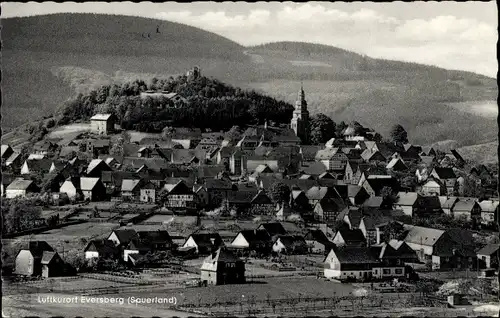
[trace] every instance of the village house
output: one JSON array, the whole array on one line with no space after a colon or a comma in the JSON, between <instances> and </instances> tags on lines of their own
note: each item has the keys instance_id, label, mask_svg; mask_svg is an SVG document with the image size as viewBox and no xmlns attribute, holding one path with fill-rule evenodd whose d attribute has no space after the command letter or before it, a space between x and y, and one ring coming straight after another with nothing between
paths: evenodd
<instances>
[{"instance_id":1,"label":"village house","mask_svg":"<svg viewBox=\"0 0 500 318\"><path fill-rule=\"evenodd\" d=\"M491 268L498 269L499 267L499 260L498 251L500 247L500 244L496 243L492 243L494 244L489 244L485 246L478 251L477 252L477 256L479 263L479 267L482 268Z\"/></svg>"},{"instance_id":2,"label":"village house","mask_svg":"<svg viewBox=\"0 0 500 318\"><path fill-rule=\"evenodd\" d=\"M370 247L371 252L378 261L378 264L374 265L372 272L373 278L382 279L402 278L406 276L405 267L405 263L414 263L419 261L414 251L402 241L392 240L389 243L385 242Z\"/></svg>"},{"instance_id":3,"label":"village house","mask_svg":"<svg viewBox=\"0 0 500 318\"><path fill-rule=\"evenodd\" d=\"M454 218L467 220L469 221L473 219L480 222L481 214L481 208L479 204L475 198L464 198L460 197L453 206L451 210L451 214Z\"/></svg>"},{"instance_id":4,"label":"village house","mask_svg":"<svg viewBox=\"0 0 500 318\"><path fill-rule=\"evenodd\" d=\"M363 164L351 161L348 161L348 162L345 169L344 176L344 182L347 184L359 185L362 174L370 169L370 165L368 164Z\"/></svg>"},{"instance_id":5,"label":"village house","mask_svg":"<svg viewBox=\"0 0 500 318\"><path fill-rule=\"evenodd\" d=\"M165 200L164 204L166 208L173 210L187 213L195 210L197 206L198 199L196 195L193 191L185 182L181 180L174 184L169 183L165 184L164 191L166 191Z\"/></svg>"},{"instance_id":6,"label":"village house","mask_svg":"<svg viewBox=\"0 0 500 318\"><path fill-rule=\"evenodd\" d=\"M349 278L359 280L367 280L372 278L372 268L378 264L378 260L374 257L369 249L365 247L343 246L341 247L335 247L331 249L324 262L325 263L324 276L330 279L337 279L344 280Z\"/></svg>"},{"instance_id":7,"label":"village house","mask_svg":"<svg viewBox=\"0 0 500 318\"><path fill-rule=\"evenodd\" d=\"M388 187L392 189L393 193L397 193L400 186L398 180L390 176L376 175L369 175L365 181L363 182L362 186L367 192L371 196L380 196L381 192L384 187Z\"/></svg>"},{"instance_id":8,"label":"village house","mask_svg":"<svg viewBox=\"0 0 500 318\"><path fill-rule=\"evenodd\" d=\"M139 200L141 196L141 187L143 183L144 182L140 179L124 179L122 180L121 189L121 196L123 200L132 201L139 201Z\"/></svg>"},{"instance_id":9,"label":"village house","mask_svg":"<svg viewBox=\"0 0 500 318\"><path fill-rule=\"evenodd\" d=\"M80 189L83 195L84 200L95 201L103 201L107 197L106 190L104 185L99 178L95 178L81 177L80 180Z\"/></svg>"},{"instance_id":10,"label":"village house","mask_svg":"<svg viewBox=\"0 0 500 318\"><path fill-rule=\"evenodd\" d=\"M405 213L404 214L412 217L415 211L416 206L416 202L418 198L418 193L414 192L399 192L397 198L397 200L394 204L394 208L401 210Z\"/></svg>"},{"instance_id":11,"label":"village house","mask_svg":"<svg viewBox=\"0 0 500 318\"><path fill-rule=\"evenodd\" d=\"M449 195L454 195L456 191L457 183L457 177L454 172L452 168L439 167L435 167L432 171L430 175L440 181L446 189L446 194Z\"/></svg>"},{"instance_id":12,"label":"village house","mask_svg":"<svg viewBox=\"0 0 500 318\"><path fill-rule=\"evenodd\" d=\"M272 241L269 235L266 230L241 230L232 241L230 245L231 248L237 251L241 251L248 252L253 251L257 253L257 254L266 255L270 253L272 245Z\"/></svg>"},{"instance_id":13,"label":"village house","mask_svg":"<svg viewBox=\"0 0 500 318\"><path fill-rule=\"evenodd\" d=\"M481 223L488 225L491 225L496 223L497 222L499 206L499 201L497 200L484 200L480 202L479 201L479 205L481 210Z\"/></svg>"},{"instance_id":14,"label":"village house","mask_svg":"<svg viewBox=\"0 0 500 318\"><path fill-rule=\"evenodd\" d=\"M124 246L123 253L123 258L125 262L129 261L131 255L135 254L144 255L150 252L166 251L171 250L173 246L173 242L168 232L164 230L159 230L155 231L137 231L135 236L132 237L128 244Z\"/></svg>"},{"instance_id":15,"label":"village house","mask_svg":"<svg viewBox=\"0 0 500 318\"><path fill-rule=\"evenodd\" d=\"M33 153L34 155L38 155L42 157L46 156L50 154L54 154L57 150L59 146L58 145L58 144L52 141L45 139L35 143L33 146Z\"/></svg>"},{"instance_id":16,"label":"village house","mask_svg":"<svg viewBox=\"0 0 500 318\"><path fill-rule=\"evenodd\" d=\"M460 269L473 268L477 265L475 260L476 256L474 252L474 240L471 233L467 230L459 229L440 230L436 229L417 226L407 226L408 232L404 240L417 254L420 261L428 264L433 270L444 269Z\"/></svg>"},{"instance_id":17,"label":"village house","mask_svg":"<svg viewBox=\"0 0 500 318\"><path fill-rule=\"evenodd\" d=\"M199 255L205 255L213 252L224 245L223 241L218 233L192 233L186 240L182 246L180 250L188 250L192 249Z\"/></svg>"},{"instance_id":18,"label":"village house","mask_svg":"<svg viewBox=\"0 0 500 318\"><path fill-rule=\"evenodd\" d=\"M349 229L359 229L359 227L361 220L363 216L363 208L361 207L351 206L347 206L338 217L338 221L342 221L347 225Z\"/></svg>"},{"instance_id":19,"label":"village house","mask_svg":"<svg viewBox=\"0 0 500 318\"><path fill-rule=\"evenodd\" d=\"M101 135L107 135L111 133L113 133L115 124L116 122L116 117L112 114L97 114L90 118L91 131L97 134Z\"/></svg>"},{"instance_id":20,"label":"village house","mask_svg":"<svg viewBox=\"0 0 500 318\"><path fill-rule=\"evenodd\" d=\"M280 222L271 222L267 223L263 223L259 225L256 229L257 230L263 230L267 231L268 235L271 237L273 237L277 235L287 235L288 233Z\"/></svg>"},{"instance_id":21,"label":"village house","mask_svg":"<svg viewBox=\"0 0 500 318\"><path fill-rule=\"evenodd\" d=\"M441 181L430 176L422 186L421 189L421 193L425 195L432 195L439 196L446 195L447 193L447 189ZM454 194L450 194L448 195L452 195Z\"/></svg>"},{"instance_id":22,"label":"village house","mask_svg":"<svg viewBox=\"0 0 500 318\"><path fill-rule=\"evenodd\" d=\"M2 144L1 147L1 157L2 161L10 157L14 152L10 145L6 145Z\"/></svg>"},{"instance_id":23,"label":"village house","mask_svg":"<svg viewBox=\"0 0 500 318\"><path fill-rule=\"evenodd\" d=\"M119 249L116 246L114 241L106 239L95 239L90 241L87 245L84 250L85 259L116 259L119 257L120 253Z\"/></svg>"},{"instance_id":24,"label":"village house","mask_svg":"<svg viewBox=\"0 0 500 318\"><path fill-rule=\"evenodd\" d=\"M327 148L320 150L316 153L315 160L323 163L328 171L340 170L344 170L349 158L347 156L340 148Z\"/></svg>"},{"instance_id":25,"label":"village house","mask_svg":"<svg viewBox=\"0 0 500 318\"><path fill-rule=\"evenodd\" d=\"M101 178L104 171L112 171L112 169L101 159L93 159L89 164L85 172L87 177L96 178Z\"/></svg>"},{"instance_id":26,"label":"village house","mask_svg":"<svg viewBox=\"0 0 500 318\"><path fill-rule=\"evenodd\" d=\"M383 230L384 226L388 224L392 220L393 219L389 217L384 215L378 215L372 214L363 216L360 222L359 229L363 234L366 240L368 247L375 244L379 244L382 242Z\"/></svg>"},{"instance_id":27,"label":"village house","mask_svg":"<svg viewBox=\"0 0 500 318\"><path fill-rule=\"evenodd\" d=\"M3 161L6 168L12 169L12 172L13 170L16 174L20 170L22 163L22 157L20 153L19 152L15 152L8 157L8 158Z\"/></svg>"},{"instance_id":28,"label":"village house","mask_svg":"<svg viewBox=\"0 0 500 318\"><path fill-rule=\"evenodd\" d=\"M55 250L45 241L30 241L27 245L19 251L15 258L15 273L19 275L50 277L61 275L63 272L64 263Z\"/></svg>"},{"instance_id":29,"label":"village house","mask_svg":"<svg viewBox=\"0 0 500 318\"><path fill-rule=\"evenodd\" d=\"M323 223L333 223L337 218L341 211L345 208L345 204L340 199L336 198L324 198L315 204L314 211L315 219Z\"/></svg>"},{"instance_id":30,"label":"village house","mask_svg":"<svg viewBox=\"0 0 500 318\"><path fill-rule=\"evenodd\" d=\"M263 211L272 211L274 207L274 203L272 201L265 192L264 190L248 190L244 191L240 190L241 191L235 191L230 194L227 200L229 207L233 207L240 211L252 209L259 209Z\"/></svg>"},{"instance_id":31,"label":"village house","mask_svg":"<svg viewBox=\"0 0 500 318\"><path fill-rule=\"evenodd\" d=\"M439 196L440 204L441 204L441 208L443 212L444 213L451 216L452 212L452 209L456 202L459 200L458 197L452 196Z\"/></svg>"},{"instance_id":32,"label":"village house","mask_svg":"<svg viewBox=\"0 0 500 318\"><path fill-rule=\"evenodd\" d=\"M237 188L230 180L223 178L210 178L205 180L204 185L209 197L209 204L215 206L220 204L223 200L228 198Z\"/></svg>"},{"instance_id":33,"label":"village house","mask_svg":"<svg viewBox=\"0 0 500 318\"><path fill-rule=\"evenodd\" d=\"M81 190L80 183L80 177L70 177L64 181L59 190L60 193L65 193L68 197L68 198L72 200L76 198L78 196L76 195L81 195L83 199L83 194Z\"/></svg>"},{"instance_id":34,"label":"village house","mask_svg":"<svg viewBox=\"0 0 500 318\"><path fill-rule=\"evenodd\" d=\"M226 248L221 247L209 255L204 261L201 267L201 281L203 285L214 285L237 284L241 284L245 283L245 263Z\"/></svg>"},{"instance_id":35,"label":"village house","mask_svg":"<svg viewBox=\"0 0 500 318\"><path fill-rule=\"evenodd\" d=\"M340 195L334 187L328 187L314 186L309 188L309 189L306 193L306 195L309 200L310 205L314 207L318 203L324 200L331 199L341 199Z\"/></svg>"},{"instance_id":36,"label":"village house","mask_svg":"<svg viewBox=\"0 0 500 318\"><path fill-rule=\"evenodd\" d=\"M294 254L298 254L298 255L307 253L308 247L306 242L303 236L299 235L277 235L273 241L272 249L274 253L291 255Z\"/></svg>"},{"instance_id":37,"label":"village house","mask_svg":"<svg viewBox=\"0 0 500 318\"><path fill-rule=\"evenodd\" d=\"M396 153L396 156L393 156L393 157L386 167L387 170L396 171L403 171L408 170L408 168L404 161L402 159L400 155Z\"/></svg>"},{"instance_id":38,"label":"village house","mask_svg":"<svg viewBox=\"0 0 500 318\"><path fill-rule=\"evenodd\" d=\"M425 155L426 156L431 156L436 157L437 154L433 147L427 146L422 146L421 154Z\"/></svg>"},{"instance_id":39,"label":"village house","mask_svg":"<svg viewBox=\"0 0 500 318\"><path fill-rule=\"evenodd\" d=\"M348 184L347 186L348 192L348 197L351 205L359 205L363 204L366 200L370 198L370 196L363 187L356 185L352 184Z\"/></svg>"},{"instance_id":40,"label":"village house","mask_svg":"<svg viewBox=\"0 0 500 318\"><path fill-rule=\"evenodd\" d=\"M304 237L308 248L308 253L319 254L326 254L330 252L328 251L336 245L329 240L324 232L319 229L309 230Z\"/></svg>"},{"instance_id":41,"label":"village house","mask_svg":"<svg viewBox=\"0 0 500 318\"><path fill-rule=\"evenodd\" d=\"M441 207L441 203L438 196L432 195L428 196L424 195L419 195L414 205L413 216L423 217L436 216L442 214L443 212Z\"/></svg>"},{"instance_id":42,"label":"village house","mask_svg":"<svg viewBox=\"0 0 500 318\"><path fill-rule=\"evenodd\" d=\"M1 185L1 196L4 197L6 188L17 178L14 174L4 173L2 173L1 182L0 187Z\"/></svg>"},{"instance_id":43,"label":"village house","mask_svg":"<svg viewBox=\"0 0 500 318\"><path fill-rule=\"evenodd\" d=\"M157 201L157 192L158 186L152 182L148 180L144 185L140 186L140 200L141 202L150 203L156 203Z\"/></svg>"},{"instance_id":44,"label":"village house","mask_svg":"<svg viewBox=\"0 0 500 318\"><path fill-rule=\"evenodd\" d=\"M16 178L7 186L5 190L5 194L6 198L25 197L29 194L40 193L40 188L31 180L26 180L22 178Z\"/></svg>"},{"instance_id":45,"label":"village house","mask_svg":"<svg viewBox=\"0 0 500 318\"><path fill-rule=\"evenodd\" d=\"M102 155L109 155L109 153L111 146L111 141L108 139L93 139L91 138L86 140L86 149L87 153L88 153L94 157Z\"/></svg>"},{"instance_id":46,"label":"village house","mask_svg":"<svg viewBox=\"0 0 500 318\"><path fill-rule=\"evenodd\" d=\"M52 160L48 159L44 158L46 159L36 159L26 160L23 164L21 168L20 174L23 175L30 175L39 174L43 175L49 172L52 166Z\"/></svg>"},{"instance_id":47,"label":"village house","mask_svg":"<svg viewBox=\"0 0 500 318\"><path fill-rule=\"evenodd\" d=\"M365 162L371 163L380 162L384 162L387 160L386 159L383 154L379 151L373 151L366 149L361 154L361 156Z\"/></svg>"}]
</instances>

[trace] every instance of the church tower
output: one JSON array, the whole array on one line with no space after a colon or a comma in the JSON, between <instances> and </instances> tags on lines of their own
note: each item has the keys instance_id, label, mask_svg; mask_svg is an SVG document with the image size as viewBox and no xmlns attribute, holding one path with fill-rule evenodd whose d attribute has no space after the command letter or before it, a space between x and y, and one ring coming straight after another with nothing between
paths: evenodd
<instances>
[{"instance_id":1,"label":"church tower","mask_svg":"<svg viewBox=\"0 0 500 318\"><path fill-rule=\"evenodd\" d=\"M291 127L294 131L297 136L301 139L302 143L307 143L309 140L309 113L307 109L307 103L305 99L305 94L301 83L301 88L298 94L298 96L293 113L293 117L291 121Z\"/></svg>"}]
</instances>

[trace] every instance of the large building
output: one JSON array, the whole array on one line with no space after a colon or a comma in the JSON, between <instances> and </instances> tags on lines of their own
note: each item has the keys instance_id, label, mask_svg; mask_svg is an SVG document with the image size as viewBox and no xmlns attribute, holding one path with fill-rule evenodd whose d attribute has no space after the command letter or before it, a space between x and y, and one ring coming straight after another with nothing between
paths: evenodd
<instances>
[{"instance_id":1,"label":"large building","mask_svg":"<svg viewBox=\"0 0 500 318\"><path fill-rule=\"evenodd\" d=\"M90 118L91 126L91 131L97 134L101 134L106 135L113 132L114 130L114 126L116 122L116 117L112 114L97 114Z\"/></svg>"},{"instance_id":2,"label":"large building","mask_svg":"<svg viewBox=\"0 0 500 318\"><path fill-rule=\"evenodd\" d=\"M294 131L297 136L301 139L302 143L306 143L309 139L308 123L309 121L309 113L307 109L307 103L305 99L305 95L302 85L298 94L298 98L295 105L295 109L293 112L293 117L291 121L291 127Z\"/></svg>"}]
</instances>

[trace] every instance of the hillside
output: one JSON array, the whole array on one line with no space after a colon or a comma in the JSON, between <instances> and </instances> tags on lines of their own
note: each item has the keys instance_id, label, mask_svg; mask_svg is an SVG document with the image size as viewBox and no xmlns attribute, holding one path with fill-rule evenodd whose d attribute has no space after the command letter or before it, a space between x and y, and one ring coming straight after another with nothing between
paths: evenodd
<instances>
[{"instance_id":1,"label":"hillside","mask_svg":"<svg viewBox=\"0 0 500 318\"><path fill-rule=\"evenodd\" d=\"M484 164L494 163L498 163L498 141L482 144L481 144L459 148L457 150L462 156L465 159L467 159Z\"/></svg>"},{"instance_id":2,"label":"hillside","mask_svg":"<svg viewBox=\"0 0 500 318\"><path fill-rule=\"evenodd\" d=\"M182 24L145 18L87 14L55 14L35 17L5 19L1 20L3 45L2 56L4 97L2 127L10 128L50 113L77 92L85 93L102 85L142 79L146 81L153 77L166 78L183 73L194 65L200 66L204 75L244 88L252 88L289 103L294 103L300 79L304 81L304 86L311 113L322 112L332 117L336 122L356 120L386 135L393 123L400 123L408 130L411 141L426 144L448 139L456 140L460 146L494 141L497 129L494 118L464 112L459 109L477 101L495 101L498 90L494 79L468 72L450 71L435 67L416 64L375 59L330 46L305 43L281 42L252 47L244 47L221 36Z\"/></svg>"}]
</instances>

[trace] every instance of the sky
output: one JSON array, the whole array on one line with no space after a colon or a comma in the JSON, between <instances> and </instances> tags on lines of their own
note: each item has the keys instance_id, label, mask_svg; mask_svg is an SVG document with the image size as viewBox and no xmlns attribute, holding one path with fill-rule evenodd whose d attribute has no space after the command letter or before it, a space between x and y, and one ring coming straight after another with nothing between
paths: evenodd
<instances>
[{"instance_id":1,"label":"sky","mask_svg":"<svg viewBox=\"0 0 500 318\"><path fill-rule=\"evenodd\" d=\"M496 51L498 17L496 1L484 2L473 1L465 2L444 1L440 2L404 2L399 1L390 3L362 2L308 2L304 3L282 2L262 2L248 3L226 2L162 3L140 2L101 3L93 2L76 3L72 2L56 3L52 2L2 3L2 18L66 12L85 12L130 15L154 18L187 24L217 33L243 45L253 45L278 41L297 41L319 43L338 47L373 57L415 62L439 66L444 68L465 70L496 77L498 67Z\"/></svg>"}]
</instances>

